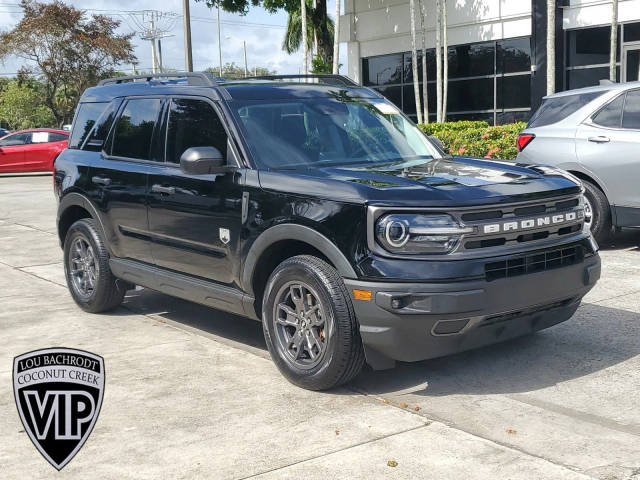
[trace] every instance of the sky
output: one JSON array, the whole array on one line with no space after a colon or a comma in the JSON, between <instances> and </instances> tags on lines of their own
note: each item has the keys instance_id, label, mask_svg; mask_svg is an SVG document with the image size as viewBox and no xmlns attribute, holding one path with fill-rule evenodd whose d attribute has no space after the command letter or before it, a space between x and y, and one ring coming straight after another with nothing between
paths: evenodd
<instances>
[{"instance_id":1,"label":"sky","mask_svg":"<svg viewBox=\"0 0 640 480\"><path fill-rule=\"evenodd\" d=\"M242 42L246 40L248 65L250 69L256 66L268 68L282 74L299 72L301 65L301 52L289 56L281 48L287 17L286 13L281 12L271 15L259 7L252 7L246 16L221 12L222 63L234 62L238 65L244 65ZM65 3L92 13L106 14L122 22L118 33L130 33L136 29L136 23L128 12L152 9L179 15L167 21L171 36L162 40L163 67L171 69L184 70L184 40L182 10L182 0L165 0L160 2L151 0L66 0ZM216 10L210 10L205 3L190 0L193 60L195 71L218 66L218 39ZM16 25L22 17L19 0L0 0L0 30L7 30ZM133 41L138 62L138 69L150 71L151 67L151 43L136 36ZM10 58L0 65L0 76L13 76L25 62L20 58ZM347 72L346 44L342 44L340 53L341 73ZM333 18L335 0L328 0L328 10ZM129 65L120 69L130 74L133 67Z\"/></svg>"}]
</instances>

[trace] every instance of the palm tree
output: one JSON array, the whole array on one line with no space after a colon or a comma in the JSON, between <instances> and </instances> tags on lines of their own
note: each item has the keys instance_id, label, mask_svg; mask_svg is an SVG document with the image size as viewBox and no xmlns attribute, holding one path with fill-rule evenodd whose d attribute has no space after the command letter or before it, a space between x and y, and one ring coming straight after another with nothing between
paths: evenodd
<instances>
[{"instance_id":1,"label":"palm tree","mask_svg":"<svg viewBox=\"0 0 640 480\"><path fill-rule=\"evenodd\" d=\"M547 95L552 95L555 91L555 0L547 0Z\"/></svg>"},{"instance_id":2,"label":"palm tree","mask_svg":"<svg viewBox=\"0 0 640 480\"><path fill-rule=\"evenodd\" d=\"M410 0L410 23L411 31L412 63L412 68L414 92L415 104L418 123L422 123L422 111L420 103L420 94L418 74L417 54L416 45L415 7L415 0Z\"/></svg>"},{"instance_id":3,"label":"palm tree","mask_svg":"<svg viewBox=\"0 0 640 480\"><path fill-rule=\"evenodd\" d=\"M339 73L339 41L340 19L340 0L336 0L336 7L335 14L336 16L334 30L334 36L333 59L333 64L332 73L336 75Z\"/></svg>"},{"instance_id":4,"label":"palm tree","mask_svg":"<svg viewBox=\"0 0 640 480\"><path fill-rule=\"evenodd\" d=\"M307 58L308 51L307 24L306 0L301 0L301 9L300 13L301 23L301 40L303 52L303 73L306 75L308 72L308 56ZM291 20L291 14L289 18ZM287 27L287 33L289 30Z\"/></svg>"},{"instance_id":5,"label":"palm tree","mask_svg":"<svg viewBox=\"0 0 640 480\"><path fill-rule=\"evenodd\" d=\"M425 124L429 124L428 96L427 79L427 69L426 46L426 40L425 17L426 12L425 5L425 0L419 0L420 10L422 41L422 63L423 85L423 120Z\"/></svg>"},{"instance_id":6,"label":"palm tree","mask_svg":"<svg viewBox=\"0 0 640 480\"><path fill-rule=\"evenodd\" d=\"M442 27L443 49L443 81L442 108L441 121L446 123L447 111L448 87L448 51L447 28L446 0L442 0Z\"/></svg>"},{"instance_id":7,"label":"palm tree","mask_svg":"<svg viewBox=\"0 0 640 480\"><path fill-rule=\"evenodd\" d=\"M307 54L307 66L308 64L308 52L314 48L314 40L317 36L317 55L323 62L328 63L329 69L331 65L329 61L334 41L334 24L332 20L322 13L323 4L326 7L326 1L318 0L316 10L313 9L312 2L308 0L304 2L301 0L300 4L300 8L288 12L288 17L285 35L283 41L282 49L289 54L299 51L301 45L305 44L306 48L303 57ZM306 27L303 32L303 17L300 12L304 8L305 11Z\"/></svg>"},{"instance_id":8,"label":"palm tree","mask_svg":"<svg viewBox=\"0 0 640 480\"><path fill-rule=\"evenodd\" d=\"M442 25L442 0L436 0L436 43L435 47L436 51L436 122L442 122L442 43L441 39Z\"/></svg>"},{"instance_id":9,"label":"palm tree","mask_svg":"<svg viewBox=\"0 0 640 480\"><path fill-rule=\"evenodd\" d=\"M617 77L616 72L617 43L617 37L618 9L618 0L612 0L612 19L611 24L610 47L610 62L609 67L610 73L610 81L615 82Z\"/></svg>"}]
</instances>

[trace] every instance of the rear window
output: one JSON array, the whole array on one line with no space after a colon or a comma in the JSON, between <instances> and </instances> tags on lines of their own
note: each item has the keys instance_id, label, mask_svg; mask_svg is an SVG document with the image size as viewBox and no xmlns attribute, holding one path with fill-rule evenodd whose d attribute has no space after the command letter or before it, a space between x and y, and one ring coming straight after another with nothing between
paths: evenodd
<instances>
[{"instance_id":1,"label":"rear window","mask_svg":"<svg viewBox=\"0 0 640 480\"><path fill-rule=\"evenodd\" d=\"M557 123L605 93L604 91L549 98L544 99L540 107L532 117L529 122L528 127L539 127Z\"/></svg>"},{"instance_id":2,"label":"rear window","mask_svg":"<svg viewBox=\"0 0 640 480\"><path fill-rule=\"evenodd\" d=\"M108 103L104 102L100 102L98 103L83 103L79 104L77 113L73 123L71 134L69 138L69 143L67 147L77 149L81 146L97 120L105 109Z\"/></svg>"}]
</instances>

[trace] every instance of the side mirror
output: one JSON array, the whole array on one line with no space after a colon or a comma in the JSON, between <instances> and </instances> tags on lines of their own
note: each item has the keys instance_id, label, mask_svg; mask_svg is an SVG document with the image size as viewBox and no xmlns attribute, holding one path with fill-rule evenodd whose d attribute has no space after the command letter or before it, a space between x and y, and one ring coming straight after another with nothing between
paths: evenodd
<instances>
[{"instance_id":1,"label":"side mirror","mask_svg":"<svg viewBox=\"0 0 640 480\"><path fill-rule=\"evenodd\" d=\"M180 165L181 171L187 174L199 175L206 174L218 174L227 172L229 169L221 152L216 147L193 147L186 150L182 155L180 159Z\"/></svg>"}]
</instances>

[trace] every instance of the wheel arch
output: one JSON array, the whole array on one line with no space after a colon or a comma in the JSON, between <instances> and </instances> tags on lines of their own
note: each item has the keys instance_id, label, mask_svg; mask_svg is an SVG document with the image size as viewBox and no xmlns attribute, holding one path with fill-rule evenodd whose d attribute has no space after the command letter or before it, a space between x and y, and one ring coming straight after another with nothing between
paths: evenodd
<instances>
[{"instance_id":1,"label":"wheel arch","mask_svg":"<svg viewBox=\"0 0 640 480\"><path fill-rule=\"evenodd\" d=\"M270 228L261 234L252 245L245 259L242 271L241 282L244 290L254 297L256 314L261 319L262 297L267 281L270 275L277 266L286 259L297 255L308 254L319 257L335 268L341 276L348 278L356 278L357 276L353 268L345 256L332 241L312 228L296 224L281 224Z\"/></svg>"},{"instance_id":2,"label":"wheel arch","mask_svg":"<svg viewBox=\"0 0 640 480\"><path fill-rule=\"evenodd\" d=\"M64 245L64 241L67 233L72 224L76 221L83 218L93 218L96 222L96 226L105 239L106 237L104 227L96 209L90 201L82 194L75 192L71 192L63 197L58 208L57 226L59 239L61 246Z\"/></svg>"}]
</instances>

